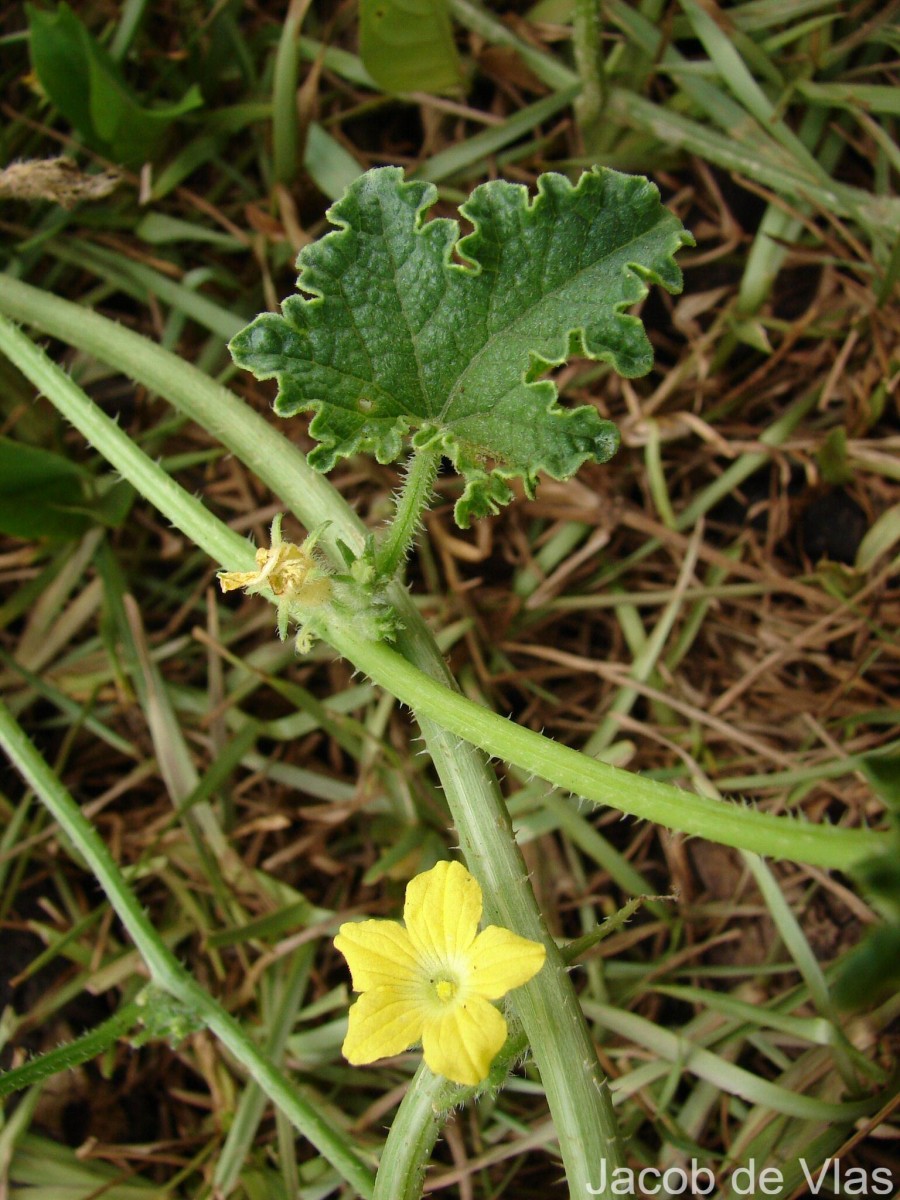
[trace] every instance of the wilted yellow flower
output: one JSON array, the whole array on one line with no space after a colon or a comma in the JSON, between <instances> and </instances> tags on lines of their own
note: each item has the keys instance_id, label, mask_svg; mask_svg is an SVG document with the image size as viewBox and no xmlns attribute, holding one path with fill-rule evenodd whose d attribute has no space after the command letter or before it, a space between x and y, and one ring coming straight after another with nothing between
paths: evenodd
<instances>
[{"instance_id":1,"label":"wilted yellow flower","mask_svg":"<svg viewBox=\"0 0 900 1200\"><path fill-rule=\"evenodd\" d=\"M277 597L285 595L301 598L307 603L313 603L320 592L322 600L327 597L330 584L315 562L310 547L297 545L291 542L278 541L268 549L261 547L256 551L257 570L248 572L220 571L218 577L222 590L226 592L240 588L254 593L267 585Z\"/></svg>"},{"instance_id":2,"label":"wilted yellow flower","mask_svg":"<svg viewBox=\"0 0 900 1200\"><path fill-rule=\"evenodd\" d=\"M406 889L404 923L379 919L343 924L333 943L349 962L354 990L362 993L352 1007L342 1053L355 1066L400 1053L421 1040L426 1064L432 1071L463 1085L475 1085L486 1079L491 1063L508 1037L505 1017L490 1003L531 979L544 964L546 947L493 924L478 933L483 894L477 882L460 863L444 861L410 881Z\"/></svg>"},{"instance_id":3,"label":"wilted yellow flower","mask_svg":"<svg viewBox=\"0 0 900 1200\"><path fill-rule=\"evenodd\" d=\"M277 598L277 620L279 636L284 640L290 621L300 622L304 610L315 608L326 603L331 597L332 585L327 573L316 560L313 550L322 529L308 536L302 545L283 541L281 535L281 513L272 522L270 548L258 548L255 555L257 566L255 571L218 571L218 577L221 588L225 592L241 588L253 595L268 586ZM297 649L306 652L311 644L311 635L301 626L297 639Z\"/></svg>"}]
</instances>

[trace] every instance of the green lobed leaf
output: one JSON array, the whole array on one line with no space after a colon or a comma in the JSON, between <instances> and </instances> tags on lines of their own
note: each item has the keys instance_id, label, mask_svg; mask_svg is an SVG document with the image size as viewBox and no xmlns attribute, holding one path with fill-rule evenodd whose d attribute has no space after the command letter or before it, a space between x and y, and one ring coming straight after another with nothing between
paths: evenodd
<instances>
[{"instance_id":1,"label":"green lobed leaf","mask_svg":"<svg viewBox=\"0 0 900 1200\"><path fill-rule=\"evenodd\" d=\"M464 477L466 485L455 511L459 525L497 509L513 497L508 481L519 476L531 497L541 470L560 480L569 479L586 460L606 461L618 447L618 431L589 405L567 410L559 405L555 383L539 375L576 354L607 362L629 378L648 371L653 353L640 319L624 311L645 296L649 280L677 293L682 278L672 254L693 239L661 204L657 189L645 179L595 167L574 186L561 174L542 174L533 200L523 186L496 180L478 187L459 209L475 230L461 239L454 219L423 219L438 194L432 184L404 180L400 169L386 166L363 174L327 214L338 229L302 250L298 260L300 293L285 300L281 315L263 314L229 344L235 361L262 379L278 379L277 413L286 416L312 409L310 432L320 443L309 455L310 466L326 472L343 456L369 450L384 464L400 457L410 434L414 448L438 447Z\"/></svg>"}]
</instances>

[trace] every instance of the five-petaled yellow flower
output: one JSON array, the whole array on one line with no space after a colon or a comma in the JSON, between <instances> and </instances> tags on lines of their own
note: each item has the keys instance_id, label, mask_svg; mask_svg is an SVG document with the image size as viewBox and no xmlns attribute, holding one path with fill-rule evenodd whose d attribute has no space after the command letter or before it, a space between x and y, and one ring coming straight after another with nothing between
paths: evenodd
<instances>
[{"instance_id":1,"label":"five-petaled yellow flower","mask_svg":"<svg viewBox=\"0 0 900 1200\"><path fill-rule=\"evenodd\" d=\"M349 963L354 990L362 993L350 1010L348 1031L342 1053L355 1066L400 1053L421 1040L426 1064L434 1072L466 1086L482 1082L508 1034L505 1018L491 1002L531 979L545 963L546 947L493 924L478 933L483 894L477 882L460 863L443 861L410 881L405 892L404 924L378 919L342 925L333 943Z\"/></svg>"}]
</instances>

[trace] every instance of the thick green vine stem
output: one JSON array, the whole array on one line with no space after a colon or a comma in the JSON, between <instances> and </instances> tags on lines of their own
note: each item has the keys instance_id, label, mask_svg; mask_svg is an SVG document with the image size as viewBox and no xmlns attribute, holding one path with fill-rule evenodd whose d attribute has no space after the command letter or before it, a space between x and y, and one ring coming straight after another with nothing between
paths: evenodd
<instances>
[{"instance_id":1,"label":"thick green vine stem","mask_svg":"<svg viewBox=\"0 0 900 1200\"><path fill-rule=\"evenodd\" d=\"M597 154L603 131L602 120L607 90L602 52L601 25L602 20L599 0L576 0L573 16L573 41L576 65L582 82L582 90L575 102L575 111L585 151L589 155Z\"/></svg>"},{"instance_id":2,"label":"thick green vine stem","mask_svg":"<svg viewBox=\"0 0 900 1200\"><path fill-rule=\"evenodd\" d=\"M561 953L547 933L499 786L481 751L450 733L437 718L418 713L418 723L440 777L466 863L483 888L486 920L547 945L547 961L538 975L515 991L510 1002L525 1030L554 1121L571 1195L585 1195L596 1182L599 1162L606 1160L609 1179L616 1167L625 1165L625 1156L606 1079ZM445 680L434 685L447 697L459 695L450 688L442 657L428 665ZM401 654L424 656L407 629L397 641ZM430 678L412 667L423 681Z\"/></svg>"},{"instance_id":3,"label":"thick green vine stem","mask_svg":"<svg viewBox=\"0 0 900 1200\"><path fill-rule=\"evenodd\" d=\"M511 1033L505 1046L495 1060L488 1080L477 1087L463 1087L433 1074L424 1061L419 1066L398 1110L390 1129L376 1180L374 1200L417 1200L421 1194L425 1171L443 1122L452 1111L483 1094L494 1095L504 1084L512 1066L527 1050L527 1039L519 1027Z\"/></svg>"},{"instance_id":4,"label":"thick green vine stem","mask_svg":"<svg viewBox=\"0 0 900 1200\"><path fill-rule=\"evenodd\" d=\"M386 647L355 642L347 628L334 644L362 669L413 706L451 804L463 848L490 904L511 903L524 909L534 904L519 858L489 858L489 832L499 795L481 753L458 739L462 736L579 794L676 828L800 861L845 867L886 847L887 837L866 831L813 827L739 806L709 800L609 768L506 721L452 691L439 650L404 588L394 583L388 593L404 625L396 654ZM332 486L308 467L301 453L233 395L176 356L98 315L5 276L0 279L0 312L13 313L111 365L169 399L177 409L206 427L281 497L309 530L330 521L322 540L340 567L338 539L362 552L366 530ZM223 566L237 570L253 568L253 554L247 543L215 519L153 463L16 329L0 325L0 345L79 430L177 526ZM589 1038L576 1030L567 1045L576 1055L542 1059L544 1047L532 1037L532 1044L558 1130L573 1195L584 1194L605 1137L604 1120L612 1108L580 1064L597 1060ZM541 1018L551 1030L565 1012L567 1025L584 1026L565 972L550 972L543 1005L531 1005L530 1018ZM489 918L528 936L528 929L491 908ZM574 1089L561 1110L550 1084L556 1073L558 1089ZM501 840L511 842L504 816L496 831ZM588 1046L587 1059L577 1057L577 1047ZM520 1014L531 1036L533 1021Z\"/></svg>"},{"instance_id":5,"label":"thick green vine stem","mask_svg":"<svg viewBox=\"0 0 900 1200\"><path fill-rule=\"evenodd\" d=\"M767 856L842 870L890 849L890 836L873 831L807 823L799 818L767 813L745 805L687 792L614 767L536 733L477 704L426 675L383 644L364 643L352 629L333 625L327 634L330 643L372 679L416 711L420 720L438 720L444 729L527 772L543 778L573 794L680 831Z\"/></svg>"},{"instance_id":6,"label":"thick green vine stem","mask_svg":"<svg viewBox=\"0 0 900 1200\"><path fill-rule=\"evenodd\" d=\"M529 1039L553 1117L570 1189L574 1195L588 1194L601 1160L608 1164L608 1179L625 1158L609 1093L587 1025L560 954L544 926L502 795L481 751L452 735L434 718L423 715L418 722L442 782L466 862L482 887L487 919L548 946L547 964L537 977L517 991L513 1005ZM0 348L116 468L196 544L229 569L247 571L256 563L250 545L209 513L158 466L15 326L0 318ZM398 637L398 649L429 672L441 692L451 695L452 678L429 631L417 614L407 592L396 584L390 589L405 627ZM209 1027L231 1046L246 1036L232 1019L223 1034L204 1008L198 1008ZM281 1078L272 1066L264 1082L257 1065L267 1060L254 1048L257 1081L274 1100L272 1076ZM154 978L164 987L173 981L154 972ZM110 877L106 871L97 877L105 889ZM423 671L410 667L424 681L430 677ZM283 1109L293 1118L298 1108Z\"/></svg>"},{"instance_id":7,"label":"thick green vine stem","mask_svg":"<svg viewBox=\"0 0 900 1200\"><path fill-rule=\"evenodd\" d=\"M373 1200L420 1200L425 1171L444 1119L440 1100L447 1088L447 1081L433 1074L423 1061L419 1066L409 1086L391 1127L377 1175Z\"/></svg>"},{"instance_id":8,"label":"thick green vine stem","mask_svg":"<svg viewBox=\"0 0 900 1200\"><path fill-rule=\"evenodd\" d=\"M549 958L543 971L515 994L515 1007L530 1042L541 1075L573 1194L586 1194L602 1158L611 1170L625 1163L610 1097L588 1029L561 957L545 929L496 779L478 749L462 742L429 715L418 722L444 787L466 863L483 888L487 919L547 945ZM247 570L255 563L250 546L215 518L162 471L153 461L20 331L5 320L0 320L0 345L25 374L45 393L107 459L192 540L228 568ZM441 692L451 695L452 680L437 647L405 590L396 585L391 590L405 627L398 639L398 649L429 672ZM425 682L425 672L409 667Z\"/></svg>"},{"instance_id":9,"label":"thick green vine stem","mask_svg":"<svg viewBox=\"0 0 900 1200\"><path fill-rule=\"evenodd\" d=\"M341 540L362 555L367 535L361 520L327 479L309 467L303 454L235 395L174 354L101 315L5 275L0 275L0 311L23 320L112 366L169 400L178 411L198 422L264 481L308 530L325 526L320 542L338 568L346 566L338 545ZM721 802L614 768L523 729L456 694L448 708L441 689L428 700L435 717L454 714L455 730L488 751L579 795L676 830L748 849L761 855L843 870L867 857L889 851L890 835L870 831L811 825L735 803ZM237 570L255 566L249 544L218 521L148 458L72 384L72 380L53 366L19 330L5 322L0 327L0 352L6 352L78 429L128 479L215 561ZM405 588L395 583L386 591L405 628L401 652L435 681L447 678L440 651ZM370 647L378 659L359 665L385 686L399 658L383 647ZM775 446L791 432L800 409L761 440ZM415 674L401 682L403 702L418 694Z\"/></svg>"}]
</instances>

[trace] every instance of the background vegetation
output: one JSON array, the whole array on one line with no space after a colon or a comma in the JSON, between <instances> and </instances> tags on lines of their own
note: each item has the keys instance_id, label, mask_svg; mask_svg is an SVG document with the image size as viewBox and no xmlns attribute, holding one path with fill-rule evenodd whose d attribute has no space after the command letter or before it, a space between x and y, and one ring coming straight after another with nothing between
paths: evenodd
<instances>
[{"instance_id":1,"label":"background vegetation","mask_svg":"<svg viewBox=\"0 0 900 1200\"><path fill-rule=\"evenodd\" d=\"M446 29L430 41L408 15L409 57L368 9L361 56L358 6L326 0L285 5L87 0L70 9L3 12L0 220L5 273L99 311L175 350L267 415L272 391L232 368L225 343L251 317L291 292L297 250L326 230L325 209L364 168L390 162L438 185L444 216L480 181L602 164L649 175L696 238L680 298L654 291L641 311L657 353L649 376L625 382L597 363L572 362L556 374L564 398L595 405L623 431L620 454L462 534L450 518L459 483L445 476L409 573L413 591L468 696L608 761L695 789L846 826L886 826L897 750L898 336L898 3L798 0L487 3L451 0ZM396 915L406 879L453 847L444 800L406 712L322 648L301 660L276 640L266 604L217 593L213 564L133 493L5 360L0 360L0 687L8 705L95 824L177 957L362 1146L377 1151L417 1056L358 1071L341 1060L349 981L329 939L348 914ZM900 1172L894 1070L899 1000L888 984L895 942L865 943L897 884L757 860L579 804L509 770L503 784L552 932L578 938L634 896L651 897L576 969L634 1165L703 1161L727 1174L737 1162L784 1164L786 1196L808 1194L797 1157ZM340 1191L338 1175L257 1093L208 1031L133 1045L130 1013L115 1041L8 1102L0 1137L0 1191L14 1197L323 1197ZM14 771L0 773L0 1025L5 1067L51 1050L127 1009L145 981L144 967L92 878ZM51 339L46 348L144 450L235 529L263 543L279 501L210 434L98 359ZM527 1069L498 1098L468 1108L446 1126L426 1186L460 1198L565 1195L538 1077ZM397 473L360 458L332 477L368 524L386 516ZM843 998L867 1003L838 1017L834 987L844 964ZM304 420L281 423L306 448Z\"/></svg>"}]
</instances>

